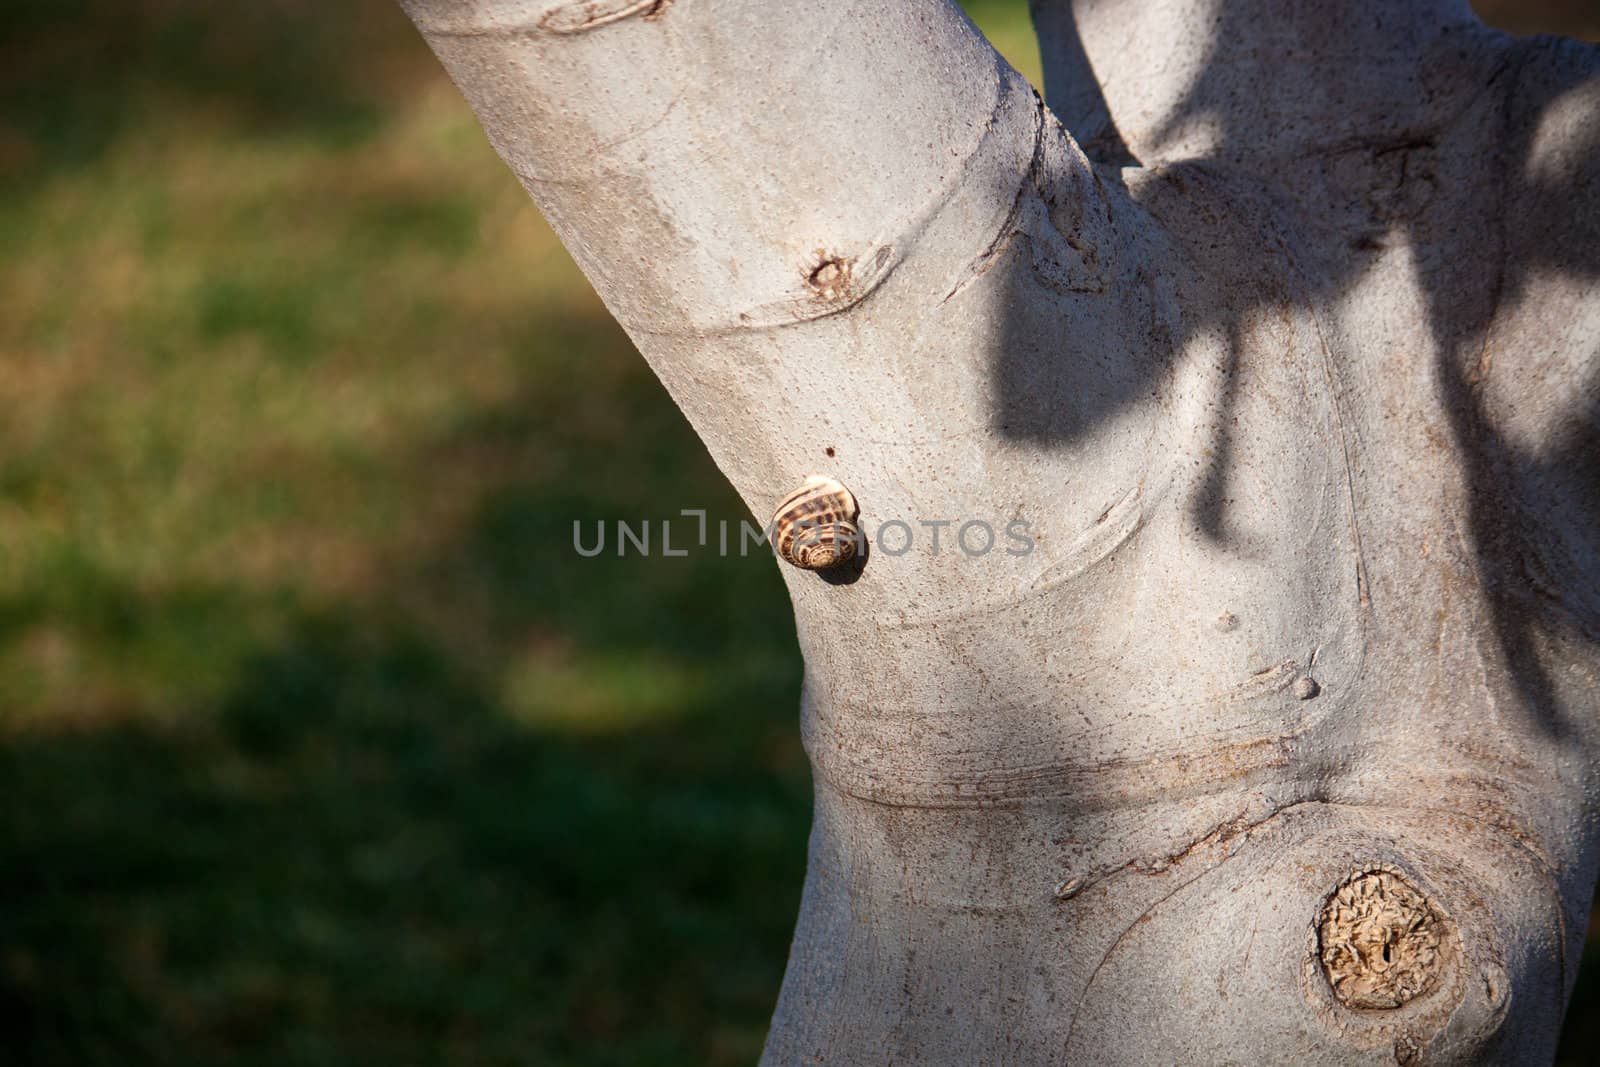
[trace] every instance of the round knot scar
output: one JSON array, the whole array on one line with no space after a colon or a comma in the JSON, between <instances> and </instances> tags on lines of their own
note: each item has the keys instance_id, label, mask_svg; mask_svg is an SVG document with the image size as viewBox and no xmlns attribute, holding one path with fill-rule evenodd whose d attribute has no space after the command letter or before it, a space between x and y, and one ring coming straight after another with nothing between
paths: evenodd
<instances>
[{"instance_id":1,"label":"round knot scar","mask_svg":"<svg viewBox=\"0 0 1600 1067\"><path fill-rule=\"evenodd\" d=\"M1319 955L1324 974L1341 1004L1354 1009L1385 1010L1397 1008L1435 988L1442 968L1441 937L1444 921L1420 890L1390 871L1370 871L1348 878L1323 905L1318 926Z\"/></svg>"}]
</instances>

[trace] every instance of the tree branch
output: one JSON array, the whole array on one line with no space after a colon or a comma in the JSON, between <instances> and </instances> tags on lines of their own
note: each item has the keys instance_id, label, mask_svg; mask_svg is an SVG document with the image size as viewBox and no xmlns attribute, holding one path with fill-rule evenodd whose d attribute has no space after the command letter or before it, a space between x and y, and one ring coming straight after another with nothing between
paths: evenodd
<instances>
[{"instance_id":1,"label":"tree branch","mask_svg":"<svg viewBox=\"0 0 1600 1067\"><path fill-rule=\"evenodd\" d=\"M487 134L758 514L775 488L816 467L819 448L793 446L874 398L881 404L893 366L864 355L904 341L966 279L975 260L1012 226L1019 185L1060 181L1063 194L1091 202L1098 194L1086 161L1044 117L1032 93L952 3L941 0L826 0L783 6L764 0L610 0L497 2L467 0L402 0L474 109ZM868 298L894 305L867 325L836 321ZM948 345L977 377L988 373L980 345ZM1038 173L1045 154L1062 174ZM1091 222L1105 213L1079 204Z\"/></svg>"},{"instance_id":2,"label":"tree branch","mask_svg":"<svg viewBox=\"0 0 1600 1067\"><path fill-rule=\"evenodd\" d=\"M1257 166L1291 157L1311 145L1429 124L1436 117L1440 94L1429 79L1445 77L1461 35L1479 26L1465 0L1296 0L1163 0L1138 4L1125 0L1031 0L1051 106L1093 158L1117 162L1121 144L1143 162L1219 156Z\"/></svg>"}]
</instances>

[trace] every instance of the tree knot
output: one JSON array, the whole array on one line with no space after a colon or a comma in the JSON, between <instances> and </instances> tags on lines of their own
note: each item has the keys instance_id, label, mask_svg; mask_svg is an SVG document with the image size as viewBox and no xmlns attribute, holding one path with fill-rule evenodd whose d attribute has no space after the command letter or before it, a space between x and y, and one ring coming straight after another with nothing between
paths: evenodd
<instances>
[{"instance_id":1,"label":"tree knot","mask_svg":"<svg viewBox=\"0 0 1600 1067\"><path fill-rule=\"evenodd\" d=\"M1354 1009L1384 1010L1397 1008L1436 987L1441 969L1441 933L1444 921L1422 892L1393 872L1378 870L1357 874L1346 880L1324 903L1318 925L1319 955L1326 978L1340 1002Z\"/></svg>"}]
</instances>

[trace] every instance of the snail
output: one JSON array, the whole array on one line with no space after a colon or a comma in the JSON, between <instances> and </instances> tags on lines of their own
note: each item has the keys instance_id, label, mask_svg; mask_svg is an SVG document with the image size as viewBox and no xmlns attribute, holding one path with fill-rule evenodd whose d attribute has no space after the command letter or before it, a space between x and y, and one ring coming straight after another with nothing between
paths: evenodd
<instances>
[{"instance_id":1,"label":"snail","mask_svg":"<svg viewBox=\"0 0 1600 1067\"><path fill-rule=\"evenodd\" d=\"M856 556L864 546L863 535L853 520L857 517L858 507L853 494L835 479L821 475L812 475L778 505L770 524L772 544L780 557L794 566L809 570L823 570L844 564Z\"/></svg>"}]
</instances>

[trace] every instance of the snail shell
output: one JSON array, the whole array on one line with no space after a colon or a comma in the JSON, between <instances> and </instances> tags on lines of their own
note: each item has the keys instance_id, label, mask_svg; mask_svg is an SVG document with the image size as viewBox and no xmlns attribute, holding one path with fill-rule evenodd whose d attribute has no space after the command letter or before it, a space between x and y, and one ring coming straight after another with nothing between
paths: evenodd
<instances>
[{"instance_id":1,"label":"snail shell","mask_svg":"<svg viewBox=\"0 0 1600 1067\"><path fill-rule=\"evenodd\" d=\"M777 554L792 565L809 570L822 570L841 565L855 557L863 546L864 539L854 520L858 513L857 503L852 493L835 479L814 474L778 505L770 524L772 543Z\"/></svg>"}]
</instances>

